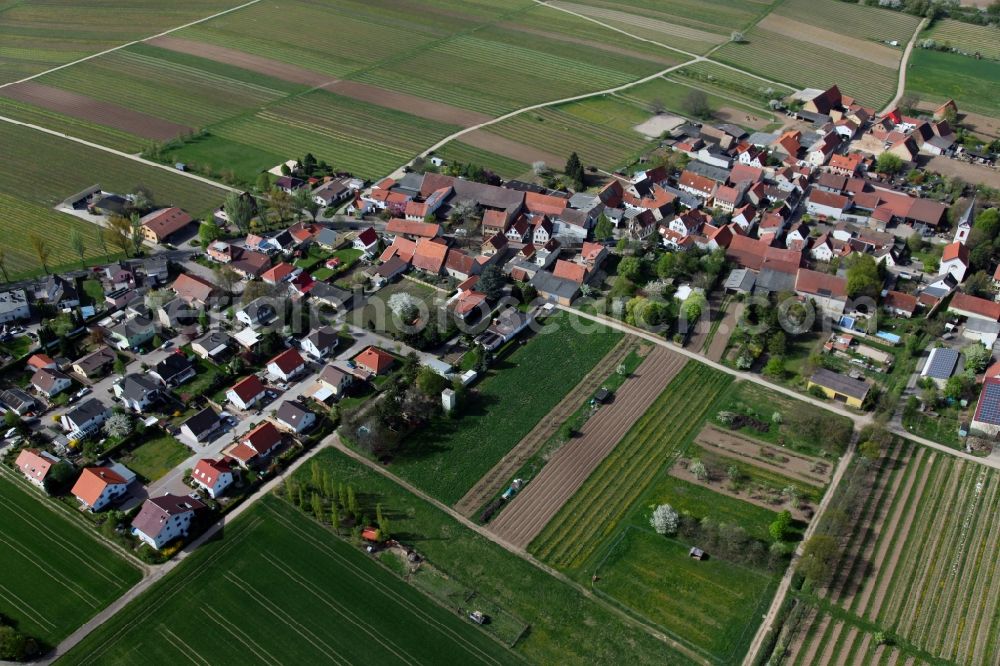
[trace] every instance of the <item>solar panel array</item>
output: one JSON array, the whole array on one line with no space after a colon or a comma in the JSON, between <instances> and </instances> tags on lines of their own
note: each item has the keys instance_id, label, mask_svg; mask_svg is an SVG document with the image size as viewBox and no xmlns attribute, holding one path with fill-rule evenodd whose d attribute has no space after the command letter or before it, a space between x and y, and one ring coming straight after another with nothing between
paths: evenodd
<instances>
[{"instance_id":1,"label":"solar panel array","mask_svg":"<svg viewBox=\"0 0 1000 666\"><path fill-rule=\"evenodd\" d=\"M986 381L982 392L977 410L976 420L996 425L1000 425L1000 382L992 378Z\"/></svg>"},{"instance_id":2,"label":"solar panel array","mask_svg":"<svg viewBox=\"0 0 1000 666\"><path fill-rule=\"evenodd\" d=\"M955 350L946 348L937 348L932 351L931 356L928 361L929 366L926 369L925 374L936 379L947 379L951 377L959 359L959 352Z\"/></svg>"}]
</instances>

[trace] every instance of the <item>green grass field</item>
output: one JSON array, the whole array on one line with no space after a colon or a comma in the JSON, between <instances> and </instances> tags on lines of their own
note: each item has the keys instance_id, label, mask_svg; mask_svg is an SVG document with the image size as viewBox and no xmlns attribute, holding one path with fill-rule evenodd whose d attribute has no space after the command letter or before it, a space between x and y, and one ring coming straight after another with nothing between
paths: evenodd
<instances>
[{"instance_id":1,"label":"green grass field","mask_svg":"<svg viewBox=\"0 0 1000 666\"><path fill-rule=\"evenodd\" d=\"M567 313L559 313L547 319L544 330L506 356L496 361L489 375L480 382L469 396L460 418L453 420L440 419L408 439L404 455L397 458L390 467L393 471L445 503L453 504L545 416L621 338L621 333L602 326L589 327L589 334L574 330Z\"/></svg>"},{"instance_id":2,"label":"green grass field","mask_svg":"<svg viewBox=\"0 0 1000 666\"><path fill-rule=\"evenodd\" d=\"M210 15L241 3L234 0L174 0L167 4L150 0L96 0L81 4L76 0L23 0L0 3L0 83L17 80L133 40L145 37Z\"/></svg>"},{"instance_id":3,"label":"green grass field","mask_svg":"<svg viewBox=\"0 0 1000 666\"><path fill-rule=\"evenodd\" d=\"M765 115L761 103L754 101L733 101L734 93L730 90L721 90L719 87L676 74L668 78L660 77L620 92L615 95L640 108L650 110L655 105L662 105L665 110L683 116L688 115L685 109L685 99L696 87L706 93L709 107L714 113L725 107L743 111L748 111L758 115ZM769 112L765 117L770 117Z\"/></svg>"},{"instance_id":4,"label":"green grass field","mask_svg":"<svg viewBox=\"0 0 1000 666\"><path fill-rule=\"evenodd\" d=\"M956 54L916 49L912 53L907 74L907 91L930 101L940 102L950 98L955 100L961 110L970 111L992 116L1000 116L1000 67L995 61L980 60Z\"/></svg>"},{"instance_id":5,"label":"green grass field","mask_svg":"<svg viewBox=\"0 0 1000 666\"><path fill-rule=\"evenodd\" d=\"M613 536L622 520L660 472L669 467L699 428L709 409L731 380L729 376L697 363L688 363L666 388L602 463L529 546L530 552L553 566L584 576L583 568L607 539Z\"/></svg>"},{"instance_id":6,"label":"green grass field","mask_svg":"<svg viewBox=\"0 0 1000 666\"><path fill-rule=\"evenodd\" d=\"M140 570L102 542L63 508L17 480L8 477L12 472L4 471L0 476L0 568L7 573L0 578L0 613L16 622L19 629L52 647L140 580Z\"/></svg>"},{"instance_id":7,"label":"green grass field","mask_svg":"<svg viewBox=\"0 0 1000 666\"><path fill-rule=\"evenodd\" d=\"M792 88L767 82L742 72L738 72L709 61L702 61L675 71L669 75L670 79L696 87L710 94L716 95L722 100L729 102L730 98L756 108L768 109L768 102L772 99L780 99L793 92Z\"/></svg>"},{"instance_id":8,"label":"green grass field","mask_svg":"<svg viewBox=\"0 0 1000 666\"><path fill-rule=\"evenodd\" d=\"M705 653L715 664L739 664L759 622L769 603L776 581L775 576L716 558L699 561L688 556L691 545L659 535L648 528L630 527L624 532L595 570L599 579L594 586L596 590L644 617L690 646Z\"/></svg>"},{"instance_id":9,"label":"green grass field","mask_svg":"<svg viewBox=\"0 0 1000 666\"><path fill-rule=\"evenodd\" d=\"M531 663L546 664L581 663L604 664L687 664L691 662L664 643L639 630L569 585L457 523L446 514L412 496L390 480L335 451L324 451L317 456L322 471L328 471L333 483L352 484L362 501L362 509L373 516L375 503L381 503L395 538L412 545L438 569L530 625L529 631L514 649ZM300 482L307 482L311 471L303 467L297 475Z\"/></svg>"},{"instance_id":10,"label":"green grass field","mask_svg":"<svg viewBox=\"0 0 1000 666\"><path fill-rule=\"evenodd\" d=\"M231 663L235 660L274 663L383 663L502 664L515 657L471 624L438 606L353 547L337 539L282 500L268 496L225 532L224 538L200 549L193 557L65 656L66 664L166 663L196 654L207 663Z\"/></svg>"},{"instance_id":11,"label":"green grass field","mask_svg":"<svg viewBox=\"0 0 1000 666\"><path fill-rule=\"evenodd\" d=\"M169 435L162 433L160 435L148 440L131 451L122 458L121 462L149 482L159 479L190 456L192 451Z\"/></svg>"},{"instance_id":12,"label":"green grass field","mask_svg":"<svg viewBox=\"0 0 1000 666\"><path fill-rule=\"evenodd\" d=\"M469 145L458 140L453 140L435 152L436 155L444 159L449 163L456 163L460 164L469 163L480 165L491 169L503 178L510 179L530 173L531 169L530 165Z\"/></svg>"},{"instance_id":13,"label":"green grass field","mask_svg":"<svg viewBox=\"0 0 1000 666\"><path fill-rule=\"evenodd\" d=\"M0 245L5 251L5 266L11 278L41 273L41 265L28 240L29 234L35 233L45 240L52 253L48 263L51 272L79 266L79 258L69 246L68 240L70 229L79 229L85 240L85 256L91 260L106 261L106 255L97 240L97 227L66 214L53 211L52 206L81 190L98 183L107 191L128 192L141 185L150 189L157 205L178 205L196 216L206 214L224 199L224 191L165 170L149 166L23 127L2 123L0 127L0 143L4 146L5 158L0 165L0 233ZM115 248L109 246L110 257L115 257Z\"/></svg>"}]
</instances>

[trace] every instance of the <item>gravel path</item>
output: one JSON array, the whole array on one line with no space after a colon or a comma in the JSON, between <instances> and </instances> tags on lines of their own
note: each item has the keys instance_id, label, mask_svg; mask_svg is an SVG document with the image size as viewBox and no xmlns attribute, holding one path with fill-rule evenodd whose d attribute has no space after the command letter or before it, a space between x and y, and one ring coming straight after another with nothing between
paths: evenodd
<instances>
[{"instance_id":1,"label":"gravel path","mask_svg":"<svg viewBox=\"0 0 1000 666\"><path fill-rule=\"evenodd\" d=\"M502 459L479 480L454 506L455 510L470 517L503 488L528 459L535 455L566 421L601 385L614 371L635 345L634 340L625 336L576 386Z\"/></svg>"},{"instance_id":2,"label":"gravel path","mask_svg":"<svg viewBox=\"0 0 1000 666\"><path fill-rule=\"evenodd\" d=\"M611 404L602 408L583 425L579 435L561 448L541 471L511 503L490 526L491 530L501 538L523 548L533 540L594 471L686 363L685 359L664 349L655 349L637 369L634 379L624 385Z\"/></svg>"}]
</instances>

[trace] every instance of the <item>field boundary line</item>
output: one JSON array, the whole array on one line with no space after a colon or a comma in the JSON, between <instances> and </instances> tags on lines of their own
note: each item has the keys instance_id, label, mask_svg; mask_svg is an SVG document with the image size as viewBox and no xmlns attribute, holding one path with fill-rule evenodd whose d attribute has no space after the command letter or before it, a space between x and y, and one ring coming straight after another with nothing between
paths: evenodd
<instances>
[{"instance_id":1,"label":"field boundary line","mask_svg":"<svg viewBox=\"0 0 1000 666\"><path fill-rule=\"evenodd\" d=\"M52 631L56 629L56 625L46 618L44 614L39 611L12 591L0 584L0 597L9 602L11 596L16 601L15 606L20 605L22 609L29 618L41 625L48 625Z\"/></svg>"},{"instance_id":2,"label":"field boundary line","mask_svg":"<svg viewBox=\"0 0 1000 666\"><path fill-rule=\"evenodd\" d=\"M241 644L264 655L270 659L276 664L283 664L281 661L261 646L247 634L235 623L230 621L222 614L210 606L206 606L201 608L205 615L222 629L231 635Z\"/></svg>"},{"instance_id":3,"label":"field boundary line","mask_svg":"<svg viewBox=\"0 0 1000 666\"><path fill-rule=\"evenodd\" d=\"M699 663L708 664L703 658L690 652L687 648L646 623L637 620L617 607L598 597L584 587L561 572L541 562L524 550L500 538L485 528L473 522L447 505L430 496L411 484L350 448L334 436L335 440L332 446L340 452L390 480L419 499L445 513L458 523L524 560L563 583L571 587L587 598L593 600L628 624L647 633Z\"/></svg>"},{"instance_id":4,"label":"field boundary line","mask_svg":"<svg viewBox=\"0 0 1000 666\"><path fill-rule=\"evenodd\" d=\"M48 569L37 562L28 554L14 543L0 536L0 543L6 544L9 548L24 558L32 565L44 573L48 573L57 580L62 582L66 589L71 592L82 601L95 609L101 608L101 600L73 580L62 572L52 569Z\"/></svg>"},{"instance_id":5,"label":"field boundary line","mask_svg":"<svg viewBox=\"0 0 1000 666\"><path fill-rule=\"evenodd\" d=\"M195 651L190 649L190 646L182 639L165 625L161 625L158 629L158 633L169 641L174 641L179 652L191 663L203 666L212 666L209 662L203 658ZM183 646L186 650L178 646Z\"/></svg>"},{"instance_id":6,"label":"field boundary line","mask_svg":"<svg viewBox=\"0 0 1000 666\"><path fill-rule=\"evenodd\" d=\"M174 32L185 29L258 3L262 0L249 0L248 2L220 11L210 15L144 38L133 40L119 45L46 70L15 81L0 84L0 89L33 80L46 75L117 51L139 43L165 36Z\"/></svg>"}]
</instances>

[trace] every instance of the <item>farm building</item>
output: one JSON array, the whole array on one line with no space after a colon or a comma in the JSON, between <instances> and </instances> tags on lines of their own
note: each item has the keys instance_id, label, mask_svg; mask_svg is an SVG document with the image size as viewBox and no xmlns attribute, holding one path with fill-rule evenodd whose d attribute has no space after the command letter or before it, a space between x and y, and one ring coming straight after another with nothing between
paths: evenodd
<instances>
[{"instance_id":1,"label":"farm building","mask_svg":"<svg viewBox=\"0 0 1000 666\"><path fill-rule=\"evenodd\" d=\"M193 222L193 217L178 207L172 207L155 211L141 218L141 227L144 238L151 243L163 243L173 235L185 229Z\"/></svg>"},{"instance_id":2,"label":"farm building","mask_svg":"<svg viewBox=\"0 0 1000 666\"><path fill-rule=\"evenodd\" d=\"M921 377L931 378L939 388L943 388L947 382L960 368L961 354L956 350L948 348L933 348L921 372Z\"/></svg>"},{"instance_id":3,"label":"farm building","mask_svg":"<svg viewBox=\"0 0 1000 666\"><path fill-rule=\"evenodd\" d=\"M994 437L1000 433L1000 377L987 377L983 383L974 418L971 424L971 429Z\"/></svg>"},{"instance_id":4,"label":"farm building","mask_svg":"<svg viewBox=\"0 0 1000 666\"><path fill-rule=\"evenodd\" d=\"M808 382L808 388L819 387L827 397L856 408L861 408L871 389L871 384L865 380L857 379L822 368L814 373Z\"/></svg>"}]
</instances>

